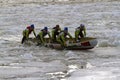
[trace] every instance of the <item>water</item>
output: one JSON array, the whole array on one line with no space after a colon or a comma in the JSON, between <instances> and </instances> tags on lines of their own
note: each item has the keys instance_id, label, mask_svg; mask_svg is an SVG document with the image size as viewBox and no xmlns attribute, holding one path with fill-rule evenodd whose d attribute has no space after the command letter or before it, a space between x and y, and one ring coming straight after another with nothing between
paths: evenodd
<instances>
[{"instance_id":1,"label":"water","mask_svg":"<svg viewBox=\"0 0 120 80\"><path fill-rule=\"evenodd\" d=\"M119 1L105 2L83 3L57 4L51 3L53 4L41 3L34 3L22 4L19 0L18 2L10 0L6 0L0 3L0 60L0 80L119 80L120 76L120 51L119 53L120 45L120 26L119 28L120 22L120 3ZM35 25L35 30L37 34L44 26L48 26L51 31L52 26L53 28L56 24L60 24L60 25L62 29L66 26L70 28L69 29L70 33L74 36L74 30L79 24L83 23L86 25L87 31L87 36L94 37L98 38L98 45L93 49L84 51L80 51L64 50L62 51L40 47L33 45L30 46L22 45L20 43L22 36L22 30L24 30L26 26L27 26L34 23ZM30 37L35 37L32 35L30 35Z\"/></svg>"}]
</instances>

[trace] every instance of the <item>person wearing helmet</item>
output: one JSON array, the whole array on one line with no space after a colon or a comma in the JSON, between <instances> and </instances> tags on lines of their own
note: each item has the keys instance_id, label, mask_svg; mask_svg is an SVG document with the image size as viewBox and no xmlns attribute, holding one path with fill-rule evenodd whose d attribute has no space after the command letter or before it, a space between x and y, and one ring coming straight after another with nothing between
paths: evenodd
<instances>
[{"instance_id":1,"label":"person wearing helmet","mask_svg":"<svg viewBox=\"0 0 120 80\"><path fill-rule=\"evenodd\" d=\"M30 34L33 32L33 33L36 38L36 34L34 28L34 24L31 25L25 28L27 29L23 30L23 34L22 32L23 36L21 43L23 44L25 40L27 40L28 39Z\"/></svg>"},{"instance_id":2,"label":"person wearing helmet","mask_svg":"<svg viewBox=\"0 0 120 80\"><path fill-rule=\"evenodd\" d=\"M67 36L69 36L71 40L72 39L73 39L71 35L68 31L68 27L65 27L63 31L61 31L57 38L57 43L58 41L61 45L62 46L66 47L66 40Z\"/></svg>"},{"instance_id":3,"label":"person wearing helmet","mask_svg":"<svg viewBox=\"0 0 120 80\"><path fill-rule=\"evenodd\" d=\"M48 32L48 27L43 27L45 28L41 30L37 36L38 41L39 39L38 46L40 44L44 45L45 43L45 39L44 38L48 33L48 35L51 40L51 36L49 30Z\"/></svg>"},{"instance_id":4,"label":"person wearing helmet","mask_svg":"<svg viewBox=\"0 0 120 80\"><path fill-rule=\"evenodd\" d=\"M84 25L82 24L80 24L80 26L76 28L75 33L75 39L77 42L81 40L79 39L82 38L86 37L86 29Z\"/></svg>"},{"instance_id":5,"label":"person wearing helmet","mask_svg":"<svg viewBox=\"0 0 120 80\"><path fill-rule=\"evenodd\" d=\"M57 26L53 27L51 32L52 36L52 42L56 42L57 41L56 38L59 34L61 31L61 29L59 25L55 25Z\"/></svg>"}]
</instances>

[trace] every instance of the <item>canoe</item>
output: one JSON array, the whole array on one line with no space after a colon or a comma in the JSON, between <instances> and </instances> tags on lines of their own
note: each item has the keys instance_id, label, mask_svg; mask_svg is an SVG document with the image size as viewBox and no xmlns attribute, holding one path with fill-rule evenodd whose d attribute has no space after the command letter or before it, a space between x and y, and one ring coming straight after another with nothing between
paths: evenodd
<instances>
[{"instance_id":1,"label":"canoe","mask_svg":"<svg viewBox=\"0 0 120 80\"><path fill-rule=\"evenodd\" d=\"M65 47L61 46L61 44L57 43L51 43L49 38L45 38L45 39L47 43L46 42L45 47L59 50L65 50L63 49L68 50L85 50L94 48L97 44L98 42L96 38L88 37L84 37L86 38L81 38L79 42L75 42L75 39L72 40L68 38L66 44L68 45ZM37 43L38 41L38 40L30 38L27 40L30 41L34 43Z\"/></svg>"}]
</instances>

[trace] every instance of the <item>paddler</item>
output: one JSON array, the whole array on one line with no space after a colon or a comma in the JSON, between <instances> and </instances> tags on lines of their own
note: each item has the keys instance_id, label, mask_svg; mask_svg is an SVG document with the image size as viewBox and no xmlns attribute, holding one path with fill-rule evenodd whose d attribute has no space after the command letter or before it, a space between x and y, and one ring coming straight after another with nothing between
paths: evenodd
<instances>
[{"instance_id":1,"label":"paddler","mask_svg":"<svg viewBox=\"0 0 120 80\"><path fill-rule=\"evenodd\" d=\"M84 25L85 24L80 24L80 26L76 28L75 33L75 38L76 42L79 42L80 40L80 38L82 38L86 37L86 29Z\"/></svg>"},{"instance_id":2,"label":"paddler","mask_svg":"<svg viewBox=\"0 0 120 80\"><path fill-rule=\"evenodd\" d=\"M43 45L47 42L45 42L45 38L44 38L47 34L51 40L51 36L49 30L48 32L48 27L43 27L45 28L41 30L37 36L37 39L40 41L38 43L42 45Z\"/></svg>"},{"instance_id":3,"label":"paddler","mask_svg":"<svg viewBox=\"0 0 120 80\"><path fill-rule=\"evenodd\" d=\"M57 42L56 37L58 37L58 36L61 31L61 29L59 25L55 25L57 26L53 27L51 32L52 36L52 42L56 42L56 40Z\"/></svg>"},{"instance_id":4,"label":"paddler","mask_svg":"<svg viewBox=\"0 0 120 80\"><path fill-rule=\"evenodd\" d=\"M28 39L30 34L33 32L33 33L36 38L36 34L34 28L34 24L31 25L25 28L27 29L23 30L23 34L22 32L23 36L21 43L23 44L25 40L27 40Z\"/></svg>"},{"instance_id":5,"label":"paddler","mask_svg":"<svg viewBox=\"0 0 120 80\"><path fill-rule=\"evenodd\" d=\"M57 38L57 42L58 42L64 47L68 46L67 45L66 42L67 36L69 36L71 40L72 39L73 39L71 35L68 31L68 27L65 27L63 31L61 31Z\"/></svg>"}]
</instances>

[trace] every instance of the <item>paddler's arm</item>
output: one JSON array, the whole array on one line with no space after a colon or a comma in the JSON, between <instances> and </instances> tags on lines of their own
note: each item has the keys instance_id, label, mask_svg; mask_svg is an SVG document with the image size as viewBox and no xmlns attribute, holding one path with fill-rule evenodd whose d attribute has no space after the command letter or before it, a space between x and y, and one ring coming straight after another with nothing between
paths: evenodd
<instances>
[{"instance_id":1,"label":"paddler's arm","mask_svg":"<svg viewBox=\"0 0 120 80\"><path fill-rule=\"evenodd\" d=\"M29 30L24 30L26 31L26 35L25 33L27 40L29 37Z\"/></svg>"},{"instance_id":2,"label":"paddler's arm","mask_svg":"<svg viewBox=\"0 0 120 80\"><path fill-rule=\"evenodd\" d=\"M69 32L68 35L70 37L70 41L73 41L73 38Z\"/></svg>"},{"instance_id":3,"label":"paddler's arm","mask_svg":"<svg viewBox=\"0 0 120 80\"><path fill-rule=\"evenodd\" d=\"M36 34L34 29L33 32L33 33L36 39Z\"/></svg>"},{"instance_id":4,"label":"paddler's arm","mask_svg":"<svg viewBox=\"0 0 120 80\"><path fill-rule=\"evenodd\" d=\"M43 33L44 32L40 32L39 34L41 42L44 44L45 42L43 39L43 35L42 37Z\"/></svg>"},{"instance_id":5,"label":"paddler's arm","mask_svg":"<svg viewBox=\"0 0 120 80\"><path fill-rule=\"evenodd\" d=\"M69 32L68 34L71 39L73 39L73 38Z\"/></svg>"},{"instance_id":6,"label":"paddler's arm","mask_svg":"<svg viewBox=\"0 0 120 80\"><path fill-rule=\"evenodd\" d=\"M51 36L49 31L48 33L48 37L49 36L51 42L52 37Z\"/></svg>"},{"instance_id":7,"label":"paddler's arm","mask_svg":"<svg viewBox=\"0 0 120 80\"><path fill-rule=\"evenodd\" d=\"M62 35L61 38L63 42L62 45L66 46L66 43L64 35Z\"/></svg>"},{"instance_id":8,"label":"paddler's arm","mask_svg":"<svg viewBox=\"0 0 120 80\"><path fill-rule=\"evenodd\" d=\"M60 27L59 29L60 33L62 31Z\"/></svg>"},{"instance_id":9,"label":"paddler's arm","mask_svg":"<svg viewBox=\"0 0 120 80\"><path fill-rule=\"evenodd\" d=\"M75 33L75 40L78 40L79 30L76 30Z\"/></svg>"},{"instance_id":10,"label":"paddler's arm","mask_svg":"<svg viewBox=\"0 0 120 80\"><path fill-rule=\"evenodd\" d=\"M27 32L25 29L22 33L23 35L23 37L21 43L22 45L27 38L27 34L26 36Z\"/></svg>"},{"instance_id":11,"label":"paddler's arm","mask_svg":"<svg viewBox=\"0 0 120 80\"><path fill-rule=\"evenodd\" d=\"M52 38L54 41L54 30L52 30Z\"/></svg>"},{"instance_id":12,"label":"paddler's arm","mask_svg":"<svg viewBox=\"0 0 120 80\"><path fill-rule=\"evenodd\" d=\"M84 26L84 37L86 37L86 28Z\"/></svg>"}]
</instances>

